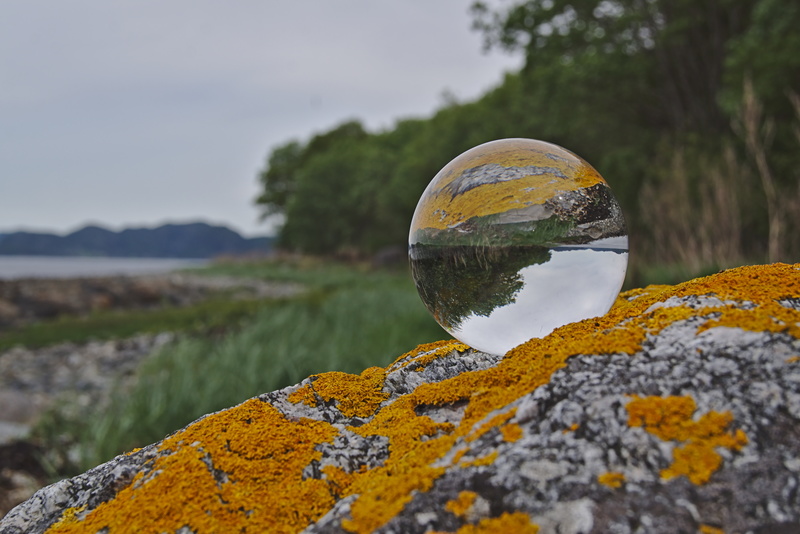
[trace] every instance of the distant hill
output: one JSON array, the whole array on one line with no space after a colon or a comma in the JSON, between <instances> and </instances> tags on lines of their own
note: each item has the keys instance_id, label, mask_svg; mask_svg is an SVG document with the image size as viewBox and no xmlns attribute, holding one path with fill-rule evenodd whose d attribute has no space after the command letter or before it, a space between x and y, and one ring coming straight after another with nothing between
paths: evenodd
<instances>
[{"instance_id":1,"label":"distant hill","mask_svg":"<svg viewBox=\"0 0 800 534\"><path fill-rule=\"evenodd\" d=\"M0 234L0 255L33 255L166 258L209 258L222 255L232 255L270 252L274 237L245 238L229 228L201 223L185 224L169 224L154 228L133 228L116 232L97 226L88 226L64 236L43 233L19 232Z\"/></svg>"}]
</instances>

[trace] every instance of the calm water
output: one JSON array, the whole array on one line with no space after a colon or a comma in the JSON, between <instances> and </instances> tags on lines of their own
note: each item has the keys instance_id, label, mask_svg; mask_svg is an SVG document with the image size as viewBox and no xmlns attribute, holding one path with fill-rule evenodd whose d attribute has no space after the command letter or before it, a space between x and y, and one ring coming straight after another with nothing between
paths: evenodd
<instances>
[{"instance_id":1,"label":"calm water","mask_svg":"<svg viewBox=\"0 0 800 534\"><path fill-rule=\"evenodd\" d=\"M197 260L158 258L110 258L76 257L28 256L0 256L0 279L39 278L74 278L92 276L130 275L163 273L183 268L203 266L209 262L205 260Z\"/></svg>"}]
</instances>

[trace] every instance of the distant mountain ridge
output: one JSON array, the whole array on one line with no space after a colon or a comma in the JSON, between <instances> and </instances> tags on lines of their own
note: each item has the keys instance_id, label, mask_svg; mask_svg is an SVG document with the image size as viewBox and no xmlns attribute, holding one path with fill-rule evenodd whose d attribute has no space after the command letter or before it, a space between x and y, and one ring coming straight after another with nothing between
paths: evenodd
<instances>
[{"instance_id":1,"label":"distant mountain ridge","mask_svg":"<svg viewBox=\"0 0 800 534\"><path fill-rule=\"evenodd\" d=\"M97 226L90 225L64 236L45 233L24 232L0 233L0 255L33 255L123 257L172 258L211 258L216 256L261 253L269 253L274 238L268 237L246 238L225 226L215 226L200 222L184 224L168 224L154 228L132 228L116 232Z\"/></svg>"}]
</instances>

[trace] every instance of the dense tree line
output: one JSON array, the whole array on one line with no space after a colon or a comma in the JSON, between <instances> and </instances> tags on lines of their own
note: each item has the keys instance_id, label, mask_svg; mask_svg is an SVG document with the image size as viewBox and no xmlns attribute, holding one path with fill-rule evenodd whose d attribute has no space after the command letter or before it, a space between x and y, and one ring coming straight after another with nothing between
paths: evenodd
<instances>
[{"instance_id":1,"label":"dense tree line","mask_svg":"<svg viewBox=\"0 0 800 534\"><path fill-rule=\"evenodd\" d=\"M718 265L748 259L797 259L800 252L800 174L800 31L800 4L793 0L527 0L492 11L480 2L473 3L474 28L482 33L487 47L525 55L525 66L475 102L451 102L426 120L402 120L387 131L367 132L359 122L347 122L304 142L292 141L273 149L261 174L263 193L258 200L266 214L283 214L285 222L278 238L282 247L313 253L357 252L366 255L389 245L404 244L413 211L420 194L439 169L459 153L482 142L505 137L530 137L560 144L590 161L608 181L622 203L639 256L649 262L693 262ZM706 238L686 230L686 239L664 234L665 226L713 225ZM726 250L711 245L722 241L731 244ZM711 214L724 221L707 220Z\"/></svg>"}]
</instances>

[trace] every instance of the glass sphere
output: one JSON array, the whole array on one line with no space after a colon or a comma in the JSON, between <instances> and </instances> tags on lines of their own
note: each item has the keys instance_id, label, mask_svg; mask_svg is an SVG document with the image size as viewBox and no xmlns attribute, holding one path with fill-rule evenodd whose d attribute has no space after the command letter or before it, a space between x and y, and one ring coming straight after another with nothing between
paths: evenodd
<instances>
[{"instance_id":1,"label":"glass sphere","mask_svg":"<svg viewBox=\"0 0 800 534\"><path fill-rule=\"evenodd\" d=\"M532 139L506 139L489 142L468 150L451 161L433 178L418 202L410 228L409 253L413 277L422 300L439 324L457 339L478 350L493 354L505 354L508 350L535 337L544 337L561 325L605 314L614 302L624 280L628 258L628 242L624 216L607 183L594 168L578 156L559 146Z\"/></svg>"}]
</instances>

